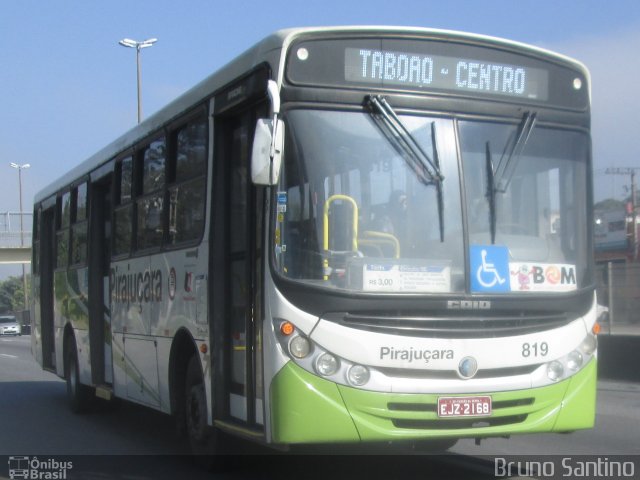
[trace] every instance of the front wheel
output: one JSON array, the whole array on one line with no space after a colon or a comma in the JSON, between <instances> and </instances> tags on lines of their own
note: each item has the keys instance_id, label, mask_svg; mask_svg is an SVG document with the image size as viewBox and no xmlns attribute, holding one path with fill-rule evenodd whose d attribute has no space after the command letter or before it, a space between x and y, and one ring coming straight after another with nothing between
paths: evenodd
<instances>
[{"instance_id":1,"label":"front wheel","mask_svg":"<svg viewBox=\"0 0 640 480\"><path fill-rule=\"evenodd\" d=\"M92 389L80 383L79 374L79 368L77 352L74 339L70 336L67 342L65 369L65 373L67 396L71 410L75 413L83 413L90 409L93 403Z\"/></svg>"},{"instance_id":2,"label":"front wheel","mask_svg":"<svg viewBox=\"0 0 640 480\"><path fill-rule=\"evenodd\" d=\"M211 469L216 465L214 456L219 450L218 442L219 438L217 430L208 425L208 411L202 371L198 357L194 355L190 360L187 368L185 386L184 418L186 423L186 432L189 440L191 451L199 465Z\"/></svg>"}]
</instances>

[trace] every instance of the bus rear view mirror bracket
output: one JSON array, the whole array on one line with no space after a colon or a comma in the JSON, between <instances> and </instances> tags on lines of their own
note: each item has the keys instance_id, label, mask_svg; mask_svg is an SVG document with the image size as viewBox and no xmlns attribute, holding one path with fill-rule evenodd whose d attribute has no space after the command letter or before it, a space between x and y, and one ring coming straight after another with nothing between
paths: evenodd
<instances>
[{"instance_id":1,"label":"bus rear view mirror bracket","mask_svg":"<svg viewBox=\"0 0 640 480\"><path fill-rule=\"evenodd\" d=\"M280 99L278 87L275 81L269 80L267 86L267 92L271 103L273 119L258 119L255 130L251 162L252 182L257 185L273 185L277 184L280 169L284 138L284 123L278 117L280 110Z\"/></svg>"}]
</instances>

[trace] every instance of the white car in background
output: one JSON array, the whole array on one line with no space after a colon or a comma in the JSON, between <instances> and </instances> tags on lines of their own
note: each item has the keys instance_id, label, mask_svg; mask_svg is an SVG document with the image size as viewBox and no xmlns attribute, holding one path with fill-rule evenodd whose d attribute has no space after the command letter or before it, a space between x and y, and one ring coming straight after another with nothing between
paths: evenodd
<instances>
[{"instance_id":1,"label":"white car in background","mask_svg":"<svg viewBox=\"0 0 640 480\"><path fill-rule=\"evenodd\" d=\"M15 316L11 315L0 315L0 335L21 335L21 327L17 320Z\"/></svg>"}]
</instances>

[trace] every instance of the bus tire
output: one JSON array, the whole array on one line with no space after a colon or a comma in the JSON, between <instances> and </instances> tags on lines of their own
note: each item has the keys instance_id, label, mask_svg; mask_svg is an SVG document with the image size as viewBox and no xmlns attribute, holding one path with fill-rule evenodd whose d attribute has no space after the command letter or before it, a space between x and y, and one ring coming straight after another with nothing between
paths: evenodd
<instances>
[{"instance_id":1,"label":"bus tire","mask_svg":"<svg viewBox=\"0 0 640 480\"><path fill-rule=\"evenodd\" d=\"M206 396L201 366L197 354L190 357L186 373L185 386L184 419L191 452L198 464L204 468L211 469L216 465L215 456L218 451L218 431L207 424L208 418Z\"/></svg>"},{"instance_id":2,"label":"bus tire","mask_svg":"<svg viewBox=\"0 0 640 480\"><path fill-rule=\"evenodd\" d=\"M69 336L67 340L65 367L65 375L67 396L70 408L75 413L83 413L87 411L92 407L94 396L91 388L80 383L79 374L79 368L77 352L73 336Z\"/></svg>"}]
</instances>

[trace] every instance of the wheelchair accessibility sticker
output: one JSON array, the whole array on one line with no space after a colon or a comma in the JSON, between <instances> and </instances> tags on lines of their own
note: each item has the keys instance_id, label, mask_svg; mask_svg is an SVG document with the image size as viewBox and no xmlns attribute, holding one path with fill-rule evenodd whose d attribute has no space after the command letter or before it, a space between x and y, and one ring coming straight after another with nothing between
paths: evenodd
<instances>
[{"instance_id":1,"label":"wheelchair accessibility sticker","mask_svg":"<svg viewBox=\"0 0 640 480\"><path fill-rule=\"evenodd\" d=\"M471 282L471 289L472 293L529 292L565 292L577 289L577 279L576 266L571 264L528 262L509 262L509 251L507 246L483 245L471 245L470 250Z\"/></svg>"},{"instance_id":2,"label":"wheelchair accessibility sticker","mask_svg":"<svg viewBox=\"0 0 640 480\"><path fill-rule=\"evenodd\" d=\"M470 252L471 280L471 292L507 292L511 291L509 264L509 254L507 246L483 245L470 245Z\"/></svg>"}]
</instances>

